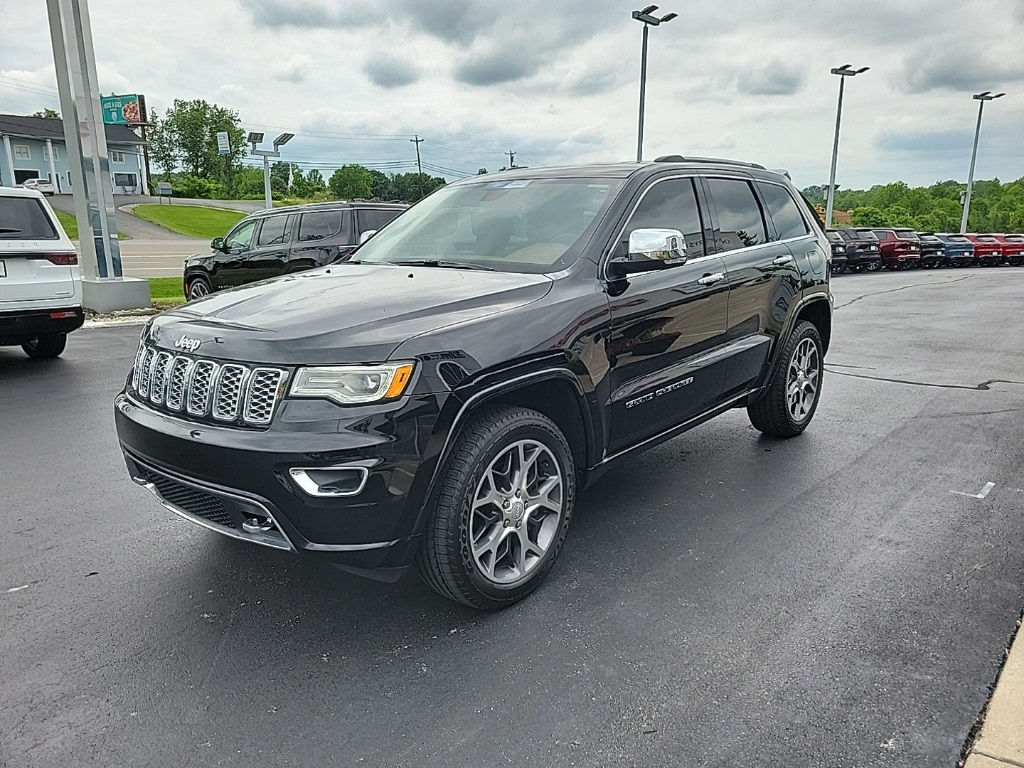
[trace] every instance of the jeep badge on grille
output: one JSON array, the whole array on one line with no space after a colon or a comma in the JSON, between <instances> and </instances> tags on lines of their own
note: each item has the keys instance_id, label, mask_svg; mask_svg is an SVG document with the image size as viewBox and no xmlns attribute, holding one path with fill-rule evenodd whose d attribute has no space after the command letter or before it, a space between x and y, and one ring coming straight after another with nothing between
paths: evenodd
<instances>
[{"instance_id":1,"label":"jeep badge on grille","mask_svg":"<svg viewBox=\"0 0 1024 768\"><path fill-rule=\"evenodd\" d=\"M174 347L194 353L198 349L202 342L201 340L191 338L186 335L182 335L180 339L175 342Z\"/></svg>"}]
</instances>

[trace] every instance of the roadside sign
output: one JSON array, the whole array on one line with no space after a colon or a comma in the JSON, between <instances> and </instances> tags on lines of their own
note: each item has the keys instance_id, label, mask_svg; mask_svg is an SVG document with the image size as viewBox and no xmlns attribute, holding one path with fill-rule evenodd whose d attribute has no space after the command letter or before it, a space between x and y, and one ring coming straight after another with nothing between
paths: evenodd
<instances>
[{"instance_id":1,"label":"roadside sign","mask_svg":"<svg viewBox=\"0 0 1024 768\"><path fill-rule=\"evenodd\" d=\"M158 196L171 196L172 192L172 185L168 182L157 182L157 188Z\"/></svg>"},{"instance_id":2,"label":"roadside sign","mask_svg":"<svg viewBox=\"0 0 1024 768\"><path fill-rule=\"evenodd\" d=\"M119 124L132 125L146 122L144 97L137 94L115 95L100 98L104 124Z\"/></svg>"},{"instance_id":3,"label":"roadside sign","mask_svg":"<svg viewBox=\"0 0 1024 768\"><path fill-rule=\"evenodd\" d=\"M218 132L217 134L218 154L223 155L229 155L231 151L230 148L229 136L227 132Z\"/></svg>"}]
</instances>

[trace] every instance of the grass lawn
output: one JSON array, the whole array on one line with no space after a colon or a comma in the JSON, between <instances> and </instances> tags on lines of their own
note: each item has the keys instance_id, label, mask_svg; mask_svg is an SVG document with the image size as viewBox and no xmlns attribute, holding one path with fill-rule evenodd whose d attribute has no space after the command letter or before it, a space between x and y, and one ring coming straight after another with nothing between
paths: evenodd
<instances>
[{"instance_id":1,"label":"grass lawn","mask_svg":"<svg viewBox=\"0 0 1024 768\"><path fill-rule=\"evenodd\" d=\"M172 205L137 205L133 210L135 215L145 220L177 233L196 238L209 239L225 235L230 228L246 215L240 212L198 206L170 204Z\"/></svg>"},{"instance_id":2,"label":"grass lawn","mask_svg":"<svg viewBox=\"0 0 1024 768\"><path fill-rule=\"evenodd\" d=\"M59 210L53 210L70 240L78 240L78 230L77 219L73 214L69 214ZM118 239L127 239L124 234L118 232Z\"/></svg>"},{"instance_id":3,"label":"grass lawn","mask_svg":"<svg viewBox=\"0 0 1024 768\"><path fill-rule=\"evenodd\" d=\"M153 304L158 307L169 307L184 303L185 297L183 292L182 279L178 277L163 277L159 278L148 278Z\"/></svg>"}]
</instances>

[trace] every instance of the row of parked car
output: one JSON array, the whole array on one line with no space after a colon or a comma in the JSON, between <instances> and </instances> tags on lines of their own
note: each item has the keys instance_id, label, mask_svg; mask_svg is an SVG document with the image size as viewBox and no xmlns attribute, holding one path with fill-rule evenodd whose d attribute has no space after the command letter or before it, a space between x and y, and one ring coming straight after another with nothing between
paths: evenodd
<instances>
[{"instance_id":1,"label":"row of parked car","mask_svg":"<svg viewBox=\"0 0 1024 768\"><path fill-rule=\"evenodd\" d=\"M833 273L908 269L914 267L924 268L1009 265L1024 266L1024 234L959 234L919 232L909 228L883 228L851 227L827 231L832 247Z\"/></svg>"}]
</instances>

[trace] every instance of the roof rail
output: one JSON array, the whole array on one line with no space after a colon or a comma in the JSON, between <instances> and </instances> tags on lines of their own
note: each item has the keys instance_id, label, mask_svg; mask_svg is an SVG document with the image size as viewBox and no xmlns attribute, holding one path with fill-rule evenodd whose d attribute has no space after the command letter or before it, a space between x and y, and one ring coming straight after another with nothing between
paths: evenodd
<instances>
[{"instance_id":1,"label":"roof rail","mask_svg":"<svg viewBox=\"0 0 1024 768\"><path fill-rule=\"evenodd\" d=\"M673 163L689 162L704 163L711 163L733 165L753 168L761 170L767 170L764 166L757 164L720 158L702 157L689 157L676 154L674 155L665 155L655 158L654 162Z\"/></svg>"}]
</instances>

